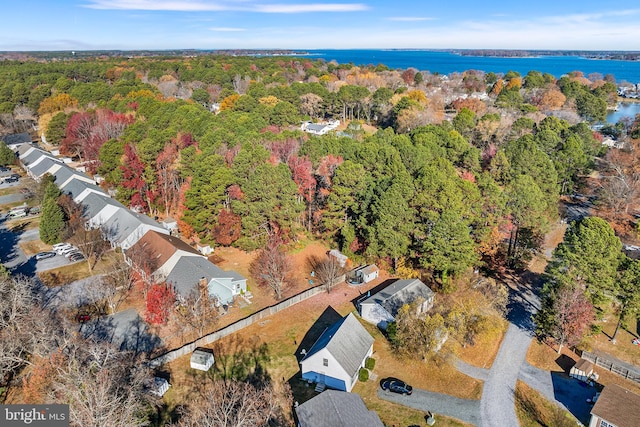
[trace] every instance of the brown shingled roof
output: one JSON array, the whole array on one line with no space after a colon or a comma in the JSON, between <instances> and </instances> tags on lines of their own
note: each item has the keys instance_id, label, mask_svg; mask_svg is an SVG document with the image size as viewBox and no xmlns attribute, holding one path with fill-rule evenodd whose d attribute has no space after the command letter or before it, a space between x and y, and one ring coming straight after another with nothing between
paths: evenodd
<instances>
[{"instance_id":1,"label":"brown shingled roof","mask_svg":"<svg viewBox=\"0 0 640 427\"><path fill-rule=\"evenodd\" d=\"M136 254L143 254L147 261L152 261L153 269L152 273L163 265L176 251L181 250L197 255L201 255L198 251L179 238L150 230L126 252Z\"/></svg>"},{"instance_id":2,"label":"brown shingled roof","mask_svg":"<svg viewBox=\"0 0 640 427\"><path fill-rule=\"evenodd\" d=\"M617 385L612 384L605 387L591 411L592 414L619 427L634 427L639 425L640 415L640 395L636 394Z\"/></svg>"}]
</instances>

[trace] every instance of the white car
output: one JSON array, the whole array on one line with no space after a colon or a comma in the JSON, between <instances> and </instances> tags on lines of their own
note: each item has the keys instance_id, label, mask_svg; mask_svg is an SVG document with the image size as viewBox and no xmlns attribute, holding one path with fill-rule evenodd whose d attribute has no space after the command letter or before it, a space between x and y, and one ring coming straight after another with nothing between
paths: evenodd
<instances>
[{"instance_id":1,"label":"white car","mask_svg":"<svg viewBox=\"0 0 640 427\"><path fill-rule=\"evenodd\" d=\"M67 243L57 243L59 244L54 244L52 248L54 252L55 252L59 255L61 255L64 250L74 247L71 244Z\"/></svg>"},{"instance_id":2,"label":"white car","mask_svg":"<svg viewBox=\"0 0 640 427\"><path fill-rule=\"evenodd\" d=\"M58 252L61 255L63 255L67 257L70 253L78 251L78 250L75 246L71 246L70 244L70 246L63 249Z\"/></svg>"}]
</instances>

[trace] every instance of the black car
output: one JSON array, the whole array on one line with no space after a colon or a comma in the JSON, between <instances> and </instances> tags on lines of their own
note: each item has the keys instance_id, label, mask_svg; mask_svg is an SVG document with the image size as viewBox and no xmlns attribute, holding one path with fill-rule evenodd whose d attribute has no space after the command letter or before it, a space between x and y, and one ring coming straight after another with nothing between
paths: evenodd
<instances>
[{"instance_id":1,"label":"black car","mask_svg":"<svg viewBox=\"0 0 640 427\"><path fill-rule=\"evenodd\" d=\"M35 255L35 259L38 260L42 260L54 257L56 256L56 253L54 252L40 252Z\"/></svg>"},{"instance_id":2,"label":"black car","mask_svg":"<svg viewBox=\"0 0 640 427\"><path fill-rule=\"evenodd\" d=\"M86 258L82 254L78 252L74 252L68 257L70 261L74 262L83 260Z\"/></svg>"},{"instance_id":3,"label":"black car","mask_svg":"<svg viewBox=\"0 0 640 427\"><path fill-rule=\"evenodd\" d=\"M411 386L400 380L390 378L382 381L381 386L383 390L406 395L411 395L413 390L412 386Z\"/></svg>"}]
</instances>

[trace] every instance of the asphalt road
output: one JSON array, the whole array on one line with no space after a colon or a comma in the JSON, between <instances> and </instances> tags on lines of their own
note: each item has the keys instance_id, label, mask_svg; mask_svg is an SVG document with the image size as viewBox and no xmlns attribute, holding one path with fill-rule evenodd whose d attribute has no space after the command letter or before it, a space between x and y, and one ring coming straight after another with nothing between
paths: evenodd
<instances>
[{"instance_id":1,"label":"asphalt road","mask_svg":"<svg viewBox=\"0 0 640 427\"><path fill-rule=\"evenodd\" d=\"M378 396L383 399L426 412L431 412L435 414L436 422L436 426L438 414L453 417L468 423L476 425L480 425L480 400L463 399L444 394L431 392L414 388L412 395L409 396L397 394L379 389Z\"/></svg>"}]
</instances>

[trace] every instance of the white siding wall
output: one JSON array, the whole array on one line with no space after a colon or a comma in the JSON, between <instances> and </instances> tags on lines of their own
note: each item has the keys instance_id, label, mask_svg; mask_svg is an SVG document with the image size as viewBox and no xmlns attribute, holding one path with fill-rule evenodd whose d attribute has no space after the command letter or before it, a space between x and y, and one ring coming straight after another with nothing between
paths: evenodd
<instances>
[{"instance_id":1,"label":"white siding wall","mask_svg":"<svg viewBox=\"0 0 640 427\"><path fill-rule=\"evenodd\" d=\"M307 372L314 372L319 373L323 372L327 376L339 379L344 381L347 387L347 391L351 391L353 384L349 375L344 370L342 367L329 352L327 349L322 349L312 356L306 359L301 362L301 371L303 375ZM323 359L328 359L328 366L323 366Z\"/></svg>"}]
</instances>

